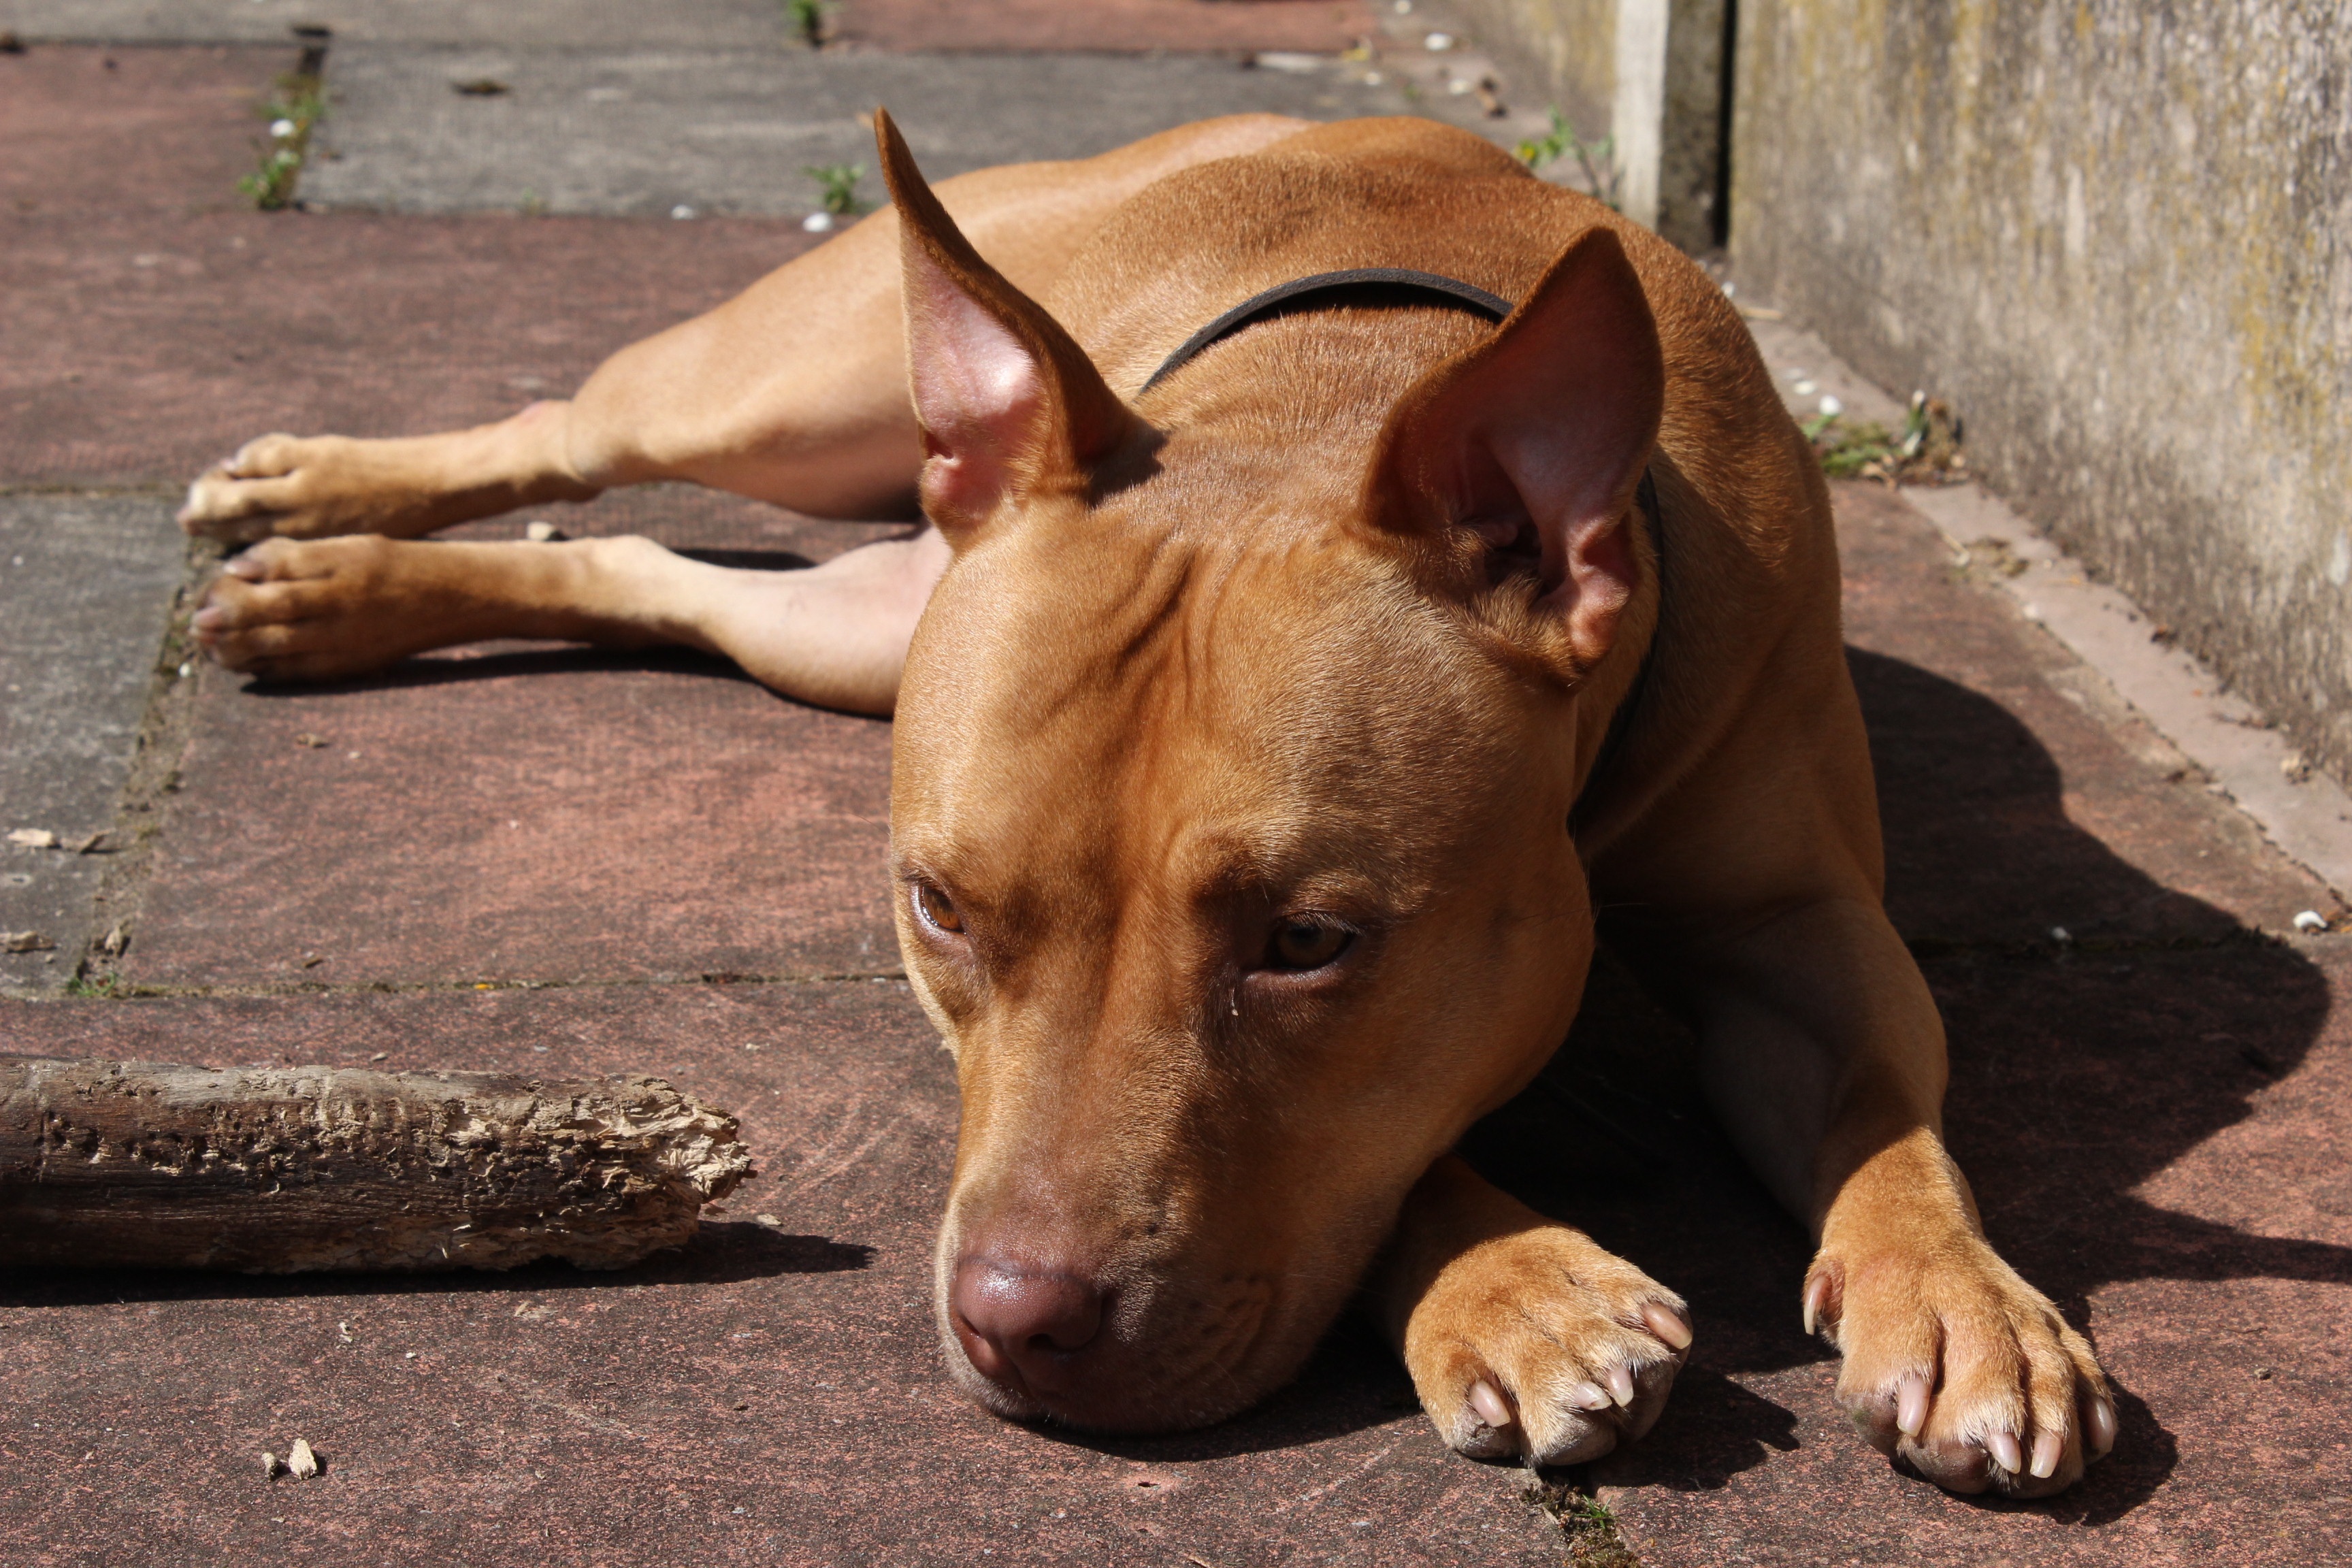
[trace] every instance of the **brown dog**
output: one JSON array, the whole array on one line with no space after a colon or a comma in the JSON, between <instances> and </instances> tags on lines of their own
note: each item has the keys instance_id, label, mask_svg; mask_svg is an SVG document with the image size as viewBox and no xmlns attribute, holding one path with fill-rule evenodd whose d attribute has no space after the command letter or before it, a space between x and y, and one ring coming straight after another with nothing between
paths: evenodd
<instances>
[{"instance_id":1,"label":"brown dog","mask_svg":"<svg viewBox=\"0 0 2352 1568\"><path fill-rule=\"evenodd\" d=\"M368 539L273 542L231 563L198 630L226 662L279 675L338 673L470 636L532 634L718 647L787 691L897 712L892 857L907 971L959 1060L964 1116L938 1258L938 1310L951 1375L992 1410L1121 1430L1196 1426L1234 1412L1288 1378L1367 1272L1432 1420L1460 1452L1577 1462L1648 1429L1692 1338L1680 1299L1582 1235L1503 1195L1447 1152L1465 1127L1525 1085L1568 1031L1606 903L1613 938L1696 1026L1710 1100L1759 1174L1820 1237L1801 1309L1844 1354L1838 1397L1870 1440L1953 1490L2055 1491L2114 1443L2115 1405L2087 1343L1992 1251L1938 1134L1944 1039L1927 986L1885 916L1871 763L1842 650L1827 494L1738 318L1702 273L1660 240L1465 135L1421 121L1211 121L1086 164L997 172L929 191L885 117L879 130L898 216L866 223L710 317L616 357L576 398L483 430L401 444L266 439L197 484L185 521L222 535L400 532L649 477L690 477L813 510L866 510L914 479L936 531L779 583L686 563L639 541L457 547ZM1202 323L1292 280L1373 267L1432 279L1322 289L1253 315L1153 375ZM891 281L903 289L904 339L876 313ZM876 371L905 347L913 395ZM1499 327L1463 300L1511 301Z\"/></svg>"}]
</instances>

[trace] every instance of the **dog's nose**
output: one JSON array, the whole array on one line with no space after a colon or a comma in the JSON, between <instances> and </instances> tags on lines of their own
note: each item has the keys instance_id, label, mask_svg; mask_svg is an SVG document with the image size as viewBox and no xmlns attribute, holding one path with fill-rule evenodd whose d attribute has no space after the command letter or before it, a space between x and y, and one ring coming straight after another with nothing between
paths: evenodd
<instances>
[{"instance_id":1,"label":"dog's nose","mask_svg":"<svg viewBox=\"0 0 2352 1568\"><path fill-rule=\"evenodd\" d=\"M1096 1339L1104 1315L1105 1293L1094 1284L1066 1273L1023 1269L991 1258L968 1256L958 1261L950 1293L953 1327L975 1369L994 1383L1024 1384L1034 1394L1058 1393L1070 1380L1070 1357Z\"/></svg>"}]
</instances>

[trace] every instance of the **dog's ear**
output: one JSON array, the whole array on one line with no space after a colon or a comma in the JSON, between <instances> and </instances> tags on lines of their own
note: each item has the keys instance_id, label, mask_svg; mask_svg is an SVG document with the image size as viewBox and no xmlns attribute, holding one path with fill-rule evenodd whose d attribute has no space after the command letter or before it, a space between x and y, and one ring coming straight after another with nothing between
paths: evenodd
<instances>
[{"instance_id":1,"label":"dog's ear","mask_svg":"<svg viewBox=\"0 0 2352 1568\"><path fill-rule=\"evenodd\" d=\"M927 453L919 488L925 511L959 545L1001 505L1049 493L1084 490L1091 466L1141 429L1141 422L1109 388L1085 353L1060 324L980 257L931 190L887 111L876 110L875 126L884 174L900 221L903 292L912 395Z\"/></svg>"},{"instance_id":2,"label":"dog's ear","mask_svg":"<svg viewBox=\"0 0 2352 1568\"><path fill-rule=\"evenodd\" d=\"M1656 326L1641 284L1615 233L1596 226L1568 247L1495 334L1432 370L1393 408L1378 445L1365 499L1366 513L1378 527L1425 537L1474 530L1493 551L1522 552L1539 575L1538 611L1559 619L1576 663L1588 669L1607 651L1641 571L1628 513L1656 437L1664 403L1664 368Z\"/></svg>"}]
</instances>

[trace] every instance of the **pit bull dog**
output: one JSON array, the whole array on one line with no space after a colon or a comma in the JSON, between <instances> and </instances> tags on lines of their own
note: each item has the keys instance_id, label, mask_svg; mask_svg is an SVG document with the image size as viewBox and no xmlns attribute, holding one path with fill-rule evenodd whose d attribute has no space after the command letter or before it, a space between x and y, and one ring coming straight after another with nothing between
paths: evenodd
<instances>
[{"instance_id":1,"label":"pit bull dog","mask_svg":"<svg viewBox=\"0 0 2352 1568\"><path fill-rule=\"evenodd\" d=\"M1466 1127L1526 1085L1569 1031L1606 906L1612 940L1696 1028L1706 1096L1747 1160L1820 1244L1797 1304L1844 1357L1836 1395L1868 1441L1946 1489L2036 1496L2067 1487L2116 1440L2116 1404L2087 1342L1987 1244L1968 1184L1939 1141L1945 1040L1928 989L1885 915L1872 764L1841 645L1837 563L1825 486L1737 313L1699 269L1656 237L1464 133L1419 121L1203 122L1085 163L991 171L928 187L886 115L876 120L894 205L713 312L615 355L572 398L485 428L401 442L265 437L194 484L183 524L253 548L228 563L194 625L222 663L280 679L347 675L430 647L500 635L708 647L803 700L896 715L890 870L908 975L959 1062L963 1119L937 1259L937 1316L952 1379L1003 1415L1133 1432L1215 1422L1284 1383L1360 1287L1378 1307L1443 1440L1467 1456L1578 1463L1648 1430L1693 1340L1685 1304L1637 1267L1496 1189L1449 1152ZM456 545L415 538L452 521L655 479L688 479L825 515L874 516L913 489L930 527L800 574L728 572L631 540Z\"/></svg>"}]
</instances>

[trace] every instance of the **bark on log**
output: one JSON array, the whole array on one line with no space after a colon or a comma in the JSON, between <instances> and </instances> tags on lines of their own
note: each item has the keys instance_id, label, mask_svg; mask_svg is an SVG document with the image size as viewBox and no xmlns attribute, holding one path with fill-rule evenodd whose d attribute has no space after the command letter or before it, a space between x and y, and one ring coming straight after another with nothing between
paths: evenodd
<instances>
[{"instance_id":1,"label":"bark on log","mask_svg":"<svg viewBox=\"0 0 2352 1568\"><path fill-rule=\"evenodd\" d=\"M751 1168L734 1120L649 1077L554 1083L506 1075L395 1073L322 1067L233 1069L0 1056L0 1266L195 1268L247 1271L500 1269L551 1258L590 1268L625 1268L692 1236L703 1205L726 1194Z\"/></svg>"}]
</instances>

